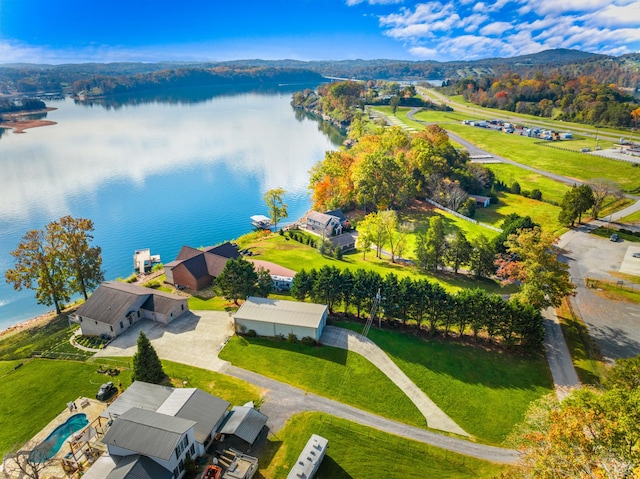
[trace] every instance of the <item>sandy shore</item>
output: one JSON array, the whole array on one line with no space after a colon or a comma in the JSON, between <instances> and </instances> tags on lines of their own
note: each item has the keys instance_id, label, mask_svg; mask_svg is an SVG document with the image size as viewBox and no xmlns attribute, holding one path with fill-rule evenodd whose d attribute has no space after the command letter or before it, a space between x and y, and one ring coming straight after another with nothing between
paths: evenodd
<instances>
[{"instance_id":1,"label":"sandy shore","mask_svg":"<svg viewBox=\"0 0 640 479\"><path fill-rule=\"evenodd\" d=\"M57 108L46 108L45 110L41 110L28 112L24 112L8 113L1 115L0 128L10 129L14 129L14 133L25 133L26 129L45 126L55 125L57 122L46 120L21 120L20 118L25 116L44 113L55 110Z\"/></svg>"}]
</instances>

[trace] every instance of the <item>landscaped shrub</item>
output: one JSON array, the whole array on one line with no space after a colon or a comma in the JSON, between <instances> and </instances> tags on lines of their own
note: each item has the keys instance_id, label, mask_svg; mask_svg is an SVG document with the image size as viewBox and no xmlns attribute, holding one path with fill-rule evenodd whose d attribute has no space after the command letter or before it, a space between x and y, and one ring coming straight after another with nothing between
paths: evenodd
<instances>
[{"instance_id":1,"label":"landscaped shrub","mask_svg":"<svg viewBox=\"0 0 640 479\"><path fill-rule=\"evenodd\" d=\"M255 330L251 329L250 329L244 334L248 337L255 337L257 336L257 332Z\"/></svg>"},{"instance_id":2,"label":"landscaped shrub","mask_svg":"<svg viewBox=\"0 0 640 479\"><path fill-rule=\"evenodd\" d=\"M287 337L287 342L292 343L296 343L298 342L297 335L293 333L289 333Z\"/></svg>"},{"instance_id":3,"label":"landscaped shrub","mask_svg":"<svg viewBox=\"0 0 640 479\"><path fill-rule=\"evenodd\" d=\"M521 193L521 189L520 184L516 181L514 181L510 187L510 192L514 194L519 194Z\"/></svg>"},{"instance_id":4,"label":"landscaped shrub","mask_svg":"<svg viewBox=\"0 0 640 479\"><path fill-rule=\"evenodd\" d=\"M317 343L315 339L311 337L307 336L305 337L303 337L300 342L304 345L307 346L315 346Z\"/></svg>"},{"instance_id":5,"label":"landscaped shrub","mask_svg":"<svg viewBox=\"0 0 640 479\"><path fill-rule=\"evenodd\" d=\"M280 342L284 342L285 340L285 336L282 334L278 334L272 337L276 341Z\"/></svg>"},{"instance_id":6,"label":"landscaped shrub","mask_svg":"<svg viewBox=\"0 0 640 479\"><path fill-rule=\"evenodd\" d=\"M542 200L542 192L538 189L533 189L530 194L532 196L529 196L533 199L540 201Z\"/></svg>"}]
</instances>

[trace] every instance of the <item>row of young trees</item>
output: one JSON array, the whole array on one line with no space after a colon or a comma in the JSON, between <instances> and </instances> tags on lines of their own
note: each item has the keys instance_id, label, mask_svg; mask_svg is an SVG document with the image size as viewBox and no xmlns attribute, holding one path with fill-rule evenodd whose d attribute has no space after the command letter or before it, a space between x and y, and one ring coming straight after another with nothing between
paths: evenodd
<instances>
[{"instance_id":1,"label":"row of young trees","mask_svg":"<svg viewBox=\"0 0 640 479\"><path fill-rule=\"evenodd\" d=\"M54 305L57 313L61 312L62 305L70 300L72 294L81 293L86 300L89 292L97 287L104 279L102 268L101 247L91 246L93 238L92 233L94 229L93 222L88 219L65 216L58 220L49 223L43 230L39 229L30 230L24 236L16 249L10 253L15 259L14 267L7 270L5 274L6 281L17 290L24 288L35 290L38 303L49 306Z\"/></svg>"},{"instance_id":2,"label":"row of young trees","mask_svg":"<svg viewBox=\"0 0 640 479\"><path fill-rule=\"evenodd\" d=\"M412 322L419 328L426 326L431 335L441 334L448 337L454 329L459 337L470 331L476 340L483 334L493 341L497 341L508 347L520 346L532 350L539 350L544 334L541 314L534 308L514 299L506 302L498 294L489 294L480 289L466 289L451 295L439 284L423 279L399 278L391 272L384 278L376 272L359 269L354 271L325 266L318 270L301 270L295 277L291 291L292 296L301 301L307 298L327 305L332 314L341 304L344 312L350 314L354 311L357 318L372 307L372 301L380 291L381 305L387 320L398 320L406 324Z\"/></svg>"}]
</instances>

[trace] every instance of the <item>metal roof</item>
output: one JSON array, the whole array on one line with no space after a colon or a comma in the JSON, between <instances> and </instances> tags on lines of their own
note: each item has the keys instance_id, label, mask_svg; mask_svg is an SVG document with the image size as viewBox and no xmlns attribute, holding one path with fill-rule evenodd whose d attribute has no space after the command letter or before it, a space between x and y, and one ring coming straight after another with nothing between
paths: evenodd
<instances>
[{"instance_id":1,"label":"metal roof","mask_svg":"<svg viewBox=\"0 0 640 479\"><path fill-rule=\"evenodd\" d=\"M173 472L163 467L159 464L145 456L137 455L126 456L117 461L117 465L108 475L105 479L173 479Z\"/></svg>"},{"instance_id":2,"label":"metal roof","mask_svg":"<svg viewBox=\"0 0 640 479\"><path fill-rule=\"evenodd\" d=\"M318 328L327 309L327 305L283 300L277 300L266 298L252 297L248 297L235 314L235 319L274 323L295 326Z\"/></svg>"},{"instance_id":3,"label":"metal roof","mask_svg":"<svg viewBox=\"0 0 640 479\"><path fill-rule=\"evenodd\" d=\"M175 388L152 384L139 381L135 381L102 413L102 417L117 417L123 414L131 408L139 408L185 419L197 422L194 431L196 441L204 443L209 435L224 418L230 405L229 402L196 388Z\"/></svg>"},{"instance_id":4,"label":"metal roof","mask_svg":"<svg viewBox=\"0 0 640 479\"><path fill-rule=\"evenodd\" d=\"M227 416L223 424L218 428L218 432L224 434L233 435L252 445L256 440L266 423L268 418L263 414L255 409L250 407L235 406Z\"/></svg>"},{"instance_id":5,"label":"metal roof","mask_svg":"<svg viewBox=\"0 0 640 479\"><path fill-rule=\"evenodd\" d=\"M133 408L116 418L103 438L103 442L108 445L114 446L147 456L170 460L179 441L185 433L196 425L195 421L188 420L138 408Z\"/></svg>"},{"instance_id":6,"label":"metal roof","mask_svg":"<svg viewBox=\"0 0 640 479\"><path fill-rule=\"evenodd\" d=\"M174 388L139 381L135 381L124 391L117 398L100 416L110 418L114 418L123 414L131 408L138 408L155 411L164 403L174 390Z\"/></svg>"},{"instance_id":7,"label":"metal roof","mask_svg":"<svg viewBox=\"0 0 640 479\"><path fill-rule=\"evenodd\" d=\"M191 420L196 422L194 433L196 441L204 444L207 438L223 420L227 414L230 403L224 400L199 389L194 389L194 391L188 398L174 416L181 418ZM176 389L174 393L178 393L181 389Z\"/></svg>"}]
</instances>

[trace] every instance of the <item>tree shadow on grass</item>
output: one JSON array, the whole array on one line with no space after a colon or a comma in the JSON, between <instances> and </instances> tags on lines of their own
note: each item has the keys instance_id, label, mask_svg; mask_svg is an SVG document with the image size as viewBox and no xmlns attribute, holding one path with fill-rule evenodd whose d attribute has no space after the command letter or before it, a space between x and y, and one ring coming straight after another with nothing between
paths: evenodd
<instances>
[{"instance_id":1,"label":"tree shadow on grass","mask_svg":"<svg viewBox=\"0 0 640 479\"><path fill-rule=\"evenodd\" d=\"M346 471L328 454L324 458L317 473L315 477L318 479L350 479L353 477ZM372 472L372 477L376 476Z\"/></svg>"}]
</instances>

